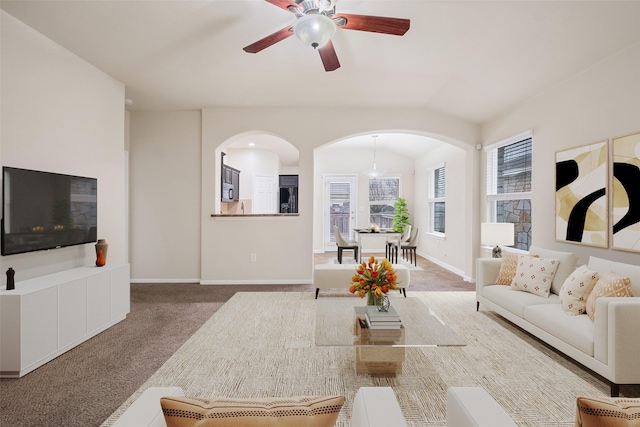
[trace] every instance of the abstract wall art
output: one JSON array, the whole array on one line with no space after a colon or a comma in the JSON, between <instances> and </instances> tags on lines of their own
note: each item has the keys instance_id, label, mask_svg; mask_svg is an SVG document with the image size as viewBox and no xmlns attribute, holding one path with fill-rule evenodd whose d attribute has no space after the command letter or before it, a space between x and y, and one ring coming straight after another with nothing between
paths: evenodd
<instances>
[{"instance_id":1,"label":"abstract wall art","mask_svg":"<svg viewBox=\"0 0 640 427\"><path fill-rule=\"evenodd\" d=\"M588 145L556 152L556 200L555 204L556 226L556 240L566 242L606 248L609 243L608 207L607 192L608 166L608 144L606 140Z\"/></svg>"},{"instance_id":2,"label":"abstract wall art","mask_svg":"<svg viewBox=\"0 0 640 427\"><path fill-rule=\"evenodd\" d=\"M640 252L640 132L612 139L612 171L611 190L612 194L611 201L611 248L616 249Z\"/></svg>"}]
</instances>

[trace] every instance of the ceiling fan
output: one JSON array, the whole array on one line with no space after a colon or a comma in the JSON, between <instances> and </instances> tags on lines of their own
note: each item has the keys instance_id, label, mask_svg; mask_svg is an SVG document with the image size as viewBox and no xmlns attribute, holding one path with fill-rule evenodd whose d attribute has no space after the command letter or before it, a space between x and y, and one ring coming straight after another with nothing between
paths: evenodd
<instances>
[{"instance_id":1,"label":"ceiling fan","mask_svg":"<svg viewBox=\"0 0 640 427\"><path fill-rule=\"evenodd\" d=\"M243 48L245 52L256 53L295 34L301 40L318 51L326 71L335 71L340 65L331 38L337 28L403 36L410 27L410 19L350 14L335 14L335 0L265 0L269 3L295 14L296 22Z\"/></svg>"}]
</instances>

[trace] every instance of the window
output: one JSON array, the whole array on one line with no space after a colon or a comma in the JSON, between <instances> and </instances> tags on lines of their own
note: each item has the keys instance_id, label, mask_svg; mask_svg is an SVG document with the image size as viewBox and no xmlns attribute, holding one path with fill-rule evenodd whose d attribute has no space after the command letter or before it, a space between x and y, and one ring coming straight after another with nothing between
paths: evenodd
<instances>
[{"instance_id":1,"label":"window","mask_svg":"<svg viewBox=\"0 0 640 427\"><path fill-rule=\"evenodd\" d=\"M509 222L514 223L515 233L514 240L516 249L528 250L531 244L531 187L532 139L530 131L487 148L487 192L488 220L494 222Z\"/></svg>"},{"instance_id":2,"label":"window","mask_svg":"<svg viewBox=\"0 0 640 427\"><path fill-rule=\"evenodd\" d=\"M370 222L377 224L382 228L392 228L392 220L394 212L394 207L396 200L400 197L399 194L400 177L384 177L384 178L369 179L369 194L370 216Z\"/></svg>"},{"instance_id":3,"label":"window","mask_svg":"<svg viewBox=\"0 0 640 427\"><path fill-rule=\"evenodd\" d=\"M445 165L441 165L429 170L429 192L428 196L429 210L429 231L438 234L445 234L445 203L446 181Z\"/></svg>"}]
</instances>

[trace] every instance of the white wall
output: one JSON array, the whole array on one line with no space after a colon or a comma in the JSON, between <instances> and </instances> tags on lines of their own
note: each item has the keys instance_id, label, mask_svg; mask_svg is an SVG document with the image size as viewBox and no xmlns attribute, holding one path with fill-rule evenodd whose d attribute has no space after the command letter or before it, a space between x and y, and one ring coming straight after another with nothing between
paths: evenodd
<instances>
[{"instance_id":1,"label":"white wall","mask_svg":"<svg viewBox=\"0 0 640 427\"><path fill-rule=\"evenodd\" d=\"M381 130L421 134L452 143L474 153L478 137L475 125L427 110L363 109L212 109L203 111L202 156L202 262L201 279L205 283L309 283L312 274L313 250L321 243L316 243L317 227L323 222L317 191L314 194L314 150L326 144L354 135L375 133ZM219 168L216 152L226 142L251 131L275 135L291 143L300 151L299 169L300 213L298 217L276 218L215 218L210 215L219 212L219 200L211 196L220 185ZM468 208L465 224L470 228L468 239L477 240L471 216L473 209ZM470 246L466 257L470 260L476 258ZM256 253L256 262L251 262L249 256ZM304 194L313 194L314 198L305 198ZM466 200L473 199L470 191ZM472 175L467 175L470 182L474 179ZM316 119L320 116L324 117L321 122ZM290 120L295 115L296 121Z\"/></svg>"},{"instance_id":2,"label":"white wall","mask_svg":"<svg viewBox=\"0 0 640 427\"><path fill-rule=\"evenodd\" d=\"M228 149L223 151L228 154L224 158L225 164L241 171L240 176L240 191L238 194L239 199L251 199L253 192L253 179L255 175L267 175L278 176L280 171L279 157L275 153L262 150L240 149Z\"/></svg>"},{"instance_id":3,"label":"white wall","mask_svg":"<svg viewBox=\"0 0 640 427\"><path fill-rule=\"evenodd\" d=\"M301 118L301 124L293 127L286 117L292 112L278 110L224 109L202 111L202 147L196 147L195 140L201 126L194 120L184 120L182 112L161 112L131 113L132 239L131 243L133 280L146 282L164 278L168 281L190 280L199 276L202 283L216 284L221 283L308 283L311 278L314 250L322 249L322 173L367 169L371 167L371 152L331 155L331 149L322 146L349 136L389 129L395 132L405 129L458 144L463 148L452 152L472 152L465 159L477 156L473 146L477 141L476 126L424 111L371 111L363 116L360 111L346 110L328 119L334 123L330 128L321 124L309 128L304 124L318 113L314 110L296 110L296 116ZM300 216L287 218L237 217L213 218L212 214L219 214L220 151L230 152L224 162L243 171L246 164L242 156L232 157L238 153L222 148L228 143L251 132L275 134L291 143L300 151L300 164L296 171L300 176ZM155 176L154 170L164 171L178 154L169 147L175 146L190 159L182 165L183 170L190 169L196 158L201 162L201 191L197 199L201 201L201 234L183 233L179 251L173 251L171 262L166 259L165 246L157 244L151 230L140 230L138 223L146 221L146 216L138 217L141 208L162 211L162 216L171 217L179 209L195 219L194 204L184 203L180 206L162 204L162 198L149 198L146 193L154 194L155 181L135 178L136 174ZM473 262L473 222L472 190L459 192L465 206L460 212L464 214L464 238L458 242L459 254L467 262L452 261L455 267L470 275ZM414 195L413 178L414 160L380 151L379 166L411 178L404 183L402 191L412 209ZM466 187L474 188L474 170L465 167L460 180L471 182ZM181 180L183 189L193 188L194 176L182 174L175 179ZM200 260L201 273L193 277L192 268L183 269L195 259ZM314 158L327 160L323 170L315 170L318 163ZM157 153L158 146L169 152L161 159ZM364 191L362 200L367 200L367 184L359 186ZM362 224L368 224L367 216L362 216ZM251 254L256 254L256 262L250 262ZM362 163L355 170L354 161ZM383 158L393 160L388 165Z\"/></svg>"},{"instance_id":4,"label":"white wall","mask_svg":"<svg viewBox=\"0 0 640 427\"><path fill-rule=\"evenodd\" d=\"M579 256L582 263L587 263L589 255L635 264L640 263L640 254L559 242L555 241L555 151L588 144L635 132L640 131L640 43L575 76L562 84L542 93L516 108L482 127L482 138L485 144L491 144L529 129L533 130L532 219L532 240L534 245L574 252Z\"/></svg>"},{"instance_id":5,"label":"white wall","mask_svg":"<svg viewBox=\"0 0 640 427\"><path fill-rule=\"evenodd\" d=\"M109 244L107 263L126 263L127 229L124 136L125 130L124 85L48 39L1 10L1 109L0 158L2 165L98 178L98 238L105 238ZM95 262L95 250L92 244L0 257L0 271L12 266L16 271L16 280L22 280Z\"/></svg>"},{"instance_id":6,"label":"white wall","mask_svg":"<svg viewBox=\"0 0 640 427\"><path fill-rule=\"evenodd\" d=\"M420 227L420 234L417 250L419 254L464 276L468 266L469 260L467 259L472 243L466 225L469 220L469 211L473 211L473 204L468 199L466 192L460 190L474 185L475 179L473 172L467 170L468 166L467 157L473 155L453 145L442 145L417 159L415 163L416 176L415 197L415 211L421 214L414 217L414 227ZM427 197L429 193L429 169L445 163L446 183L445 239L428 232L430 226L429 215L429 205Z\"/></svg>"},{"instance_id":7,"label":"white wall","mask_svg":"<svg viewBox=\"0 0 640 427\"><path fill-rule=\"evenodd\" d=\"M131 256L131 276L133 281L168 282L199 282L200 272L200 220L201 176L200 171L201 113L197 110L176 112L131 112L130 184L131 228L130 234Z\"/></svg>"}]
</instances>

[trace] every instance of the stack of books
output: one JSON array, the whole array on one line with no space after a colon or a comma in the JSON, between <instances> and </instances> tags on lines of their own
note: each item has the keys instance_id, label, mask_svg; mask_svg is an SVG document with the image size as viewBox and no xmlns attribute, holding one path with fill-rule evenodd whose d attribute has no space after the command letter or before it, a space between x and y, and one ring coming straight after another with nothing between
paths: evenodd
<instances>
[{"instance_id":1,"label":"stack of books","mask_svg":"<svg viewBox=\"0 0 640 427\"><path fill-rule=\"evenodd\" d=\"M400 329L402 325L400 317L396 310L391 305L387 312L378 311L377 306L367 306L365 313L365 321L369 329Z\"/></svg>"}]
</instances>

